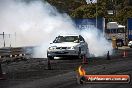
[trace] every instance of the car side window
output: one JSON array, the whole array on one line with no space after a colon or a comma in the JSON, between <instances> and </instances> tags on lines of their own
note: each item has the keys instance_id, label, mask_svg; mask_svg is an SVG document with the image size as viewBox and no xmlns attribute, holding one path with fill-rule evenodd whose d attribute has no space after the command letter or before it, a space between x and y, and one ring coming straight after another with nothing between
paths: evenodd
<instances>
[{"instance_id":1,"label":"car side window","mask_svg":"<svg viewBox=\"0 0 132 88\"><path fill-rule=\"evenodd\" d=\"M79 36L79 40L85 42L84 38L80 35Z\"/></svg>"}]
</instances>

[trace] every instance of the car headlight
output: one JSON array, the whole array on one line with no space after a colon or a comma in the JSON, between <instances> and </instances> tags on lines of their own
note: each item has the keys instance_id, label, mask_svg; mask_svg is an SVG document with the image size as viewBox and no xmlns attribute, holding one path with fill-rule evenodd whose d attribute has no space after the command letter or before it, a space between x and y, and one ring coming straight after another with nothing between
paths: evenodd
<instances>
[{"instance_id":1,"label":"car headlight","mask_svg":"<svg viewBox=\"0 0 132 88\"><path fill-rule=\"evenodd\" d=\"M71 49L75 49L74 45L72 48L71 46Z\"/></svg>"},{"instance_id":2,"label":"car headlight","mask_svg":"<svg viewBox=\"0 0 132 88\"><path fill-rule=\"evenodd\" d=\"M67 49L75 49L75 47L73 46L71 47L67 47Z\"/></svg>"}]
</instances>

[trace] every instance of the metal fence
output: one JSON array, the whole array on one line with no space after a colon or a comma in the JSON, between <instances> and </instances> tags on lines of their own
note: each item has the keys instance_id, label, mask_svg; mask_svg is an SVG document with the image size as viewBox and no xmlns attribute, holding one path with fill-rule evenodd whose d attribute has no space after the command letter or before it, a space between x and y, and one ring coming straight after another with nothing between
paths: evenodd
<instances>
[{"instance_id":1,"label":"metal fence","mask_svg":"<svg viewBox=\"0 0 132 88\"><path fill-rule=\"evenodd\" d=\"M10 47L15 45L15 34L6 34L3 32L4 33L0 33L0 48L3 47Z\"/></svg>"}]
</instances>

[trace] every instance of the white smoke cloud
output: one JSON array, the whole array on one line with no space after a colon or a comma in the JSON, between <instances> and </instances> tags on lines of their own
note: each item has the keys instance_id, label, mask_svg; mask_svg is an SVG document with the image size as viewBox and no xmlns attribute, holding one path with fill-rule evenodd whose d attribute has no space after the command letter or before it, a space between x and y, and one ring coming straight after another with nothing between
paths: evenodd
<instances>
[{"instance_id":1,"label":"white smoke cloud","mask_svg":"<svg viewBox=\"0 0 132 88\"><path fill-rule=\"evenodd\" d=\"M86 29L85 28L82 32L81 30L81 34L85 39L88 44L89 48L89 51L92 56L97 56L95 57L99 56L103 56L106 55L109 50L110 54L112 54L112 48L113 50L111 42L107 42L109 41L105 39L103 34L95 27L91 27Z\"/></svg>"},{"instance_id":2,"label":"white smoke cloud","mask_svg":"<svg viewBox=\"0 0 132 88\"><path fill-rule=\"evenodd\" d=\"M31 46L38 46L35 50L35 57L46 57L46 51L50 42L57 36L60 34L67 34L67 33L71 34L78 33L78 32L74 26L74 24L71 19L67 14L62 14L58 13L56 9L48 3L47 2L43 3L43 2L39 0L37 1L25 2L22 0L0 0L0 33L6 32L4 33L8 34L12 34L11 39L10 38L12 47ZM97 32L96 29L94 32L90 31L81 31L82 35L84 35L85 38L89 44L90 52L96 56L99 56L104 55L104 52L112 49L110 45L111 44L107 42L103 36L102 35L99 39L98 37L100 36L95 36ZM8 45L10 44L5 44Z\"/></svg>"}]
</instances>

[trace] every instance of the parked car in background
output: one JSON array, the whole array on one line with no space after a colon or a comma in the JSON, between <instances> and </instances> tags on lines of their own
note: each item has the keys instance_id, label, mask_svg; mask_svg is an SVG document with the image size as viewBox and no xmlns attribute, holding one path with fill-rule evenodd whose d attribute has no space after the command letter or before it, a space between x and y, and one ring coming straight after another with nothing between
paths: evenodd
<instances>
[{"instance_id":1,"label":"parked car in background","mask_svg":"<svg viewBox=\"0 0 132 88\"><path fill-rule=\"evenodd\" d=\"M47 57L51 59L54 59L54 57L65 57L74 56L80 58L84 55L89 54L89 51L87 42L85 42L84 38L80 35L58 35L60 36L56 37L54 41L52 42L54 43L50 43L50 45L47 51Z\"/></svg>"},{"instance_id":2,"label":"parked car in background","mask_svg":"<svg viewBox=\"0 0 132 88\"><path fill-rule=\"evenodd\" d=\"M131 49L132 47L132 41L129 41L128 45Z\"/></svg>"}]
</instances>

